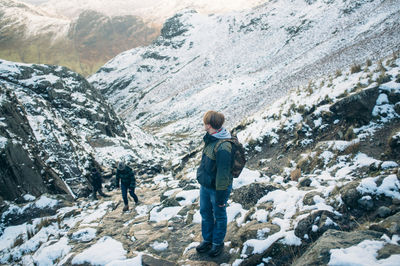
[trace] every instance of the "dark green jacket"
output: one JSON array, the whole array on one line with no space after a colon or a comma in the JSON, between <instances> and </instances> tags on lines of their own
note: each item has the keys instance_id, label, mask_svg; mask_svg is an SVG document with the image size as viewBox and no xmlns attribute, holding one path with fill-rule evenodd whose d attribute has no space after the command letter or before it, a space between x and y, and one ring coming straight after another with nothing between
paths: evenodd
<instances>
[{"instance_id":1,"label":"dark green jacket","mask_svg":"<svg viewBox=\"0 0 400 266\"><path fill-rule=\"evenodd\" d=\"M134 188L136 187L136 183L135 176L133 171L130 167L126 166L125 166L124 170L117 169L116 176L116 186L119 187L119 183L120 179L122 184L123 183L126 187L132 188Z\"/></svg>"},{"instance_id":2,"label":"dark green jacket","mask_svg":"<svg viewBox=\"0 0 400 266\"><path fill-rule=\"evenodd\" d=\"M229 186L232 185L233 178L231 174L232 155L231 157L232 144L226 141L220 144L219 145L216 154L214 151L215 147L219 140L219 139L207 133L204 137L205 146L204 147L201 162L199 167L197 170L197 179L200 184L208 188L215 189L217 192L217 202L221 202L222 198L224 198Z\"/></svg>"}]
</instances>

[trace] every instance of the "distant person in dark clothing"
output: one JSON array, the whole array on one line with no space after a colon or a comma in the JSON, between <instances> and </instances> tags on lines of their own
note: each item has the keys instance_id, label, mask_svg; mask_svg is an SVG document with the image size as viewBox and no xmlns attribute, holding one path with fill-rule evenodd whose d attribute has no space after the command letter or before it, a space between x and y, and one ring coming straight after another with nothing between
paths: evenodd
<instances>
[{"instance_id":1,"label":"distant person in dark clothing","mask_svg":"<svg viewBox=\"0 0 400 266\"><path fill-rule=\"evenodd\" d=\"M95 200L97 200L97 191L101 196L105 197L109 197L110 196L102 192L102 177L96 167L93 167L91 170L91 182L93 187L93 191L92 198Z\"/></svg>"},{"instance_id":2,"label":"distant person in dark clothing","mask_svg":"<svg viewBox=\"0 0 400 266\"><path fill-rule=\"evenodd\" d=\"M130 196L134 199L135 203L138 204L138 198L134 191L136 186L136 181L135 176L133 170L122 161L121 160L118 164L116 175L116 187L119 188L119 184L121 183L121 190L124 203L124 206L123 211L129 211L127 192L129 191Z\"/></svg>"}]
</instances>

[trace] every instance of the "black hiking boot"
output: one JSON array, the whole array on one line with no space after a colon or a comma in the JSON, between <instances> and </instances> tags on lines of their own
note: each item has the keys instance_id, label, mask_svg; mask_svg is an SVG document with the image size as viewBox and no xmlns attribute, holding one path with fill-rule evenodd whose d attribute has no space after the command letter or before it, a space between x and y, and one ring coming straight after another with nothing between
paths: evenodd
<instances>
[{"instance_id":1,"label":"black hiking boot","mask_svg":"<svg viewBox=\"0 0 400 266\"><path fill-rule=\"evenodd\" d=\"M208 253L209 256L212 257L216 257L218 256L223 252L224 248L224 244L216 245L217 244L212 244L212 248L211 249Z\"/></svg>"},{"instance_id":2,"label":"black hiking boot","mask_svg":"<svg viewBox=\"0 0 400 266\"><path fill-rule=\"evenodd\" d=\"M95 192L91 195L91 199L94 200L98 200L98 199Z\"/></svg>"},{"instance_id":3,"label":"black hiking boot","mask_svg":"<svg viewBox=\"0 0 400 266\"><path fill-rule=\"evenodd\" d=\"M109 197L111 196L106 194L101 191L99 191L99 195L101 195L103 197Z\"/></svg>"},{"instance_id":4,"label":"black hiking boot","mask_svg":"<svg viewBox=\"0 0 400 266\"><path fill-rule=\"evenodd\" d=\"M124 212L129 210L129 206L127 205L125 205L123 209L123 213Z\"/></svg>"},{"instance_id":5,"label":"black hiking boot","mask_svg":"<svg viewBox=\"0 0 400 266\"><path fill-rule=\"evenodd\" d=\"M212 244L213 243L204 241L200 243L196 248L197 252L200 253L205 253L209 251L212 247Z\"/></svg>"}]
</instances>

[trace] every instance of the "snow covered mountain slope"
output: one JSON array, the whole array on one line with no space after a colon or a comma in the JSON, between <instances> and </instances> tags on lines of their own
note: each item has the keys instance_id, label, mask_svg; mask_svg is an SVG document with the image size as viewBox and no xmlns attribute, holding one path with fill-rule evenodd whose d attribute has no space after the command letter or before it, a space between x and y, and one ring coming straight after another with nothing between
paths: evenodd
<instances>
[{"instance_id":1,"label":"snow covered mountain slope","mask_svg":"<svg viewBox=\"0 0 400 266\"><path fill-rule=\"evenodd\" d=\"M119 53L131 48L151 43L159 33L159 28L150 26L138 17L129 14L124 16L118 15L110 17L104 14L91 10L83 10L73 18L64 15L55 13L48 10L13 0L2 0L0 4L0 48L0 58L15 61L30 63L46 63L66 66L84 75L92 74L107 61Z\"/></svg>"},{"instance_id":2,"label":"snow covered mountain slope","mask_svg":"<svg viewBox=\"0 0 400 266\"><path fill-rule=\"evenodd\" d=\"M85 195L88 191L88 182L86 178L91 168L96 165L106 168L111 168L116 161L124 157L128 161L134 162L134 166L145 165L149 168L155 165L160 165L160 158L164 156L163 163L167 160L165 156L167 148L162 142L145 133L133 124L128 126L121 121L99 93L81 76L65 68L54 66L21 64L0 60L0 105L1 109L0 120L0 153L2 158L1 173L1 197L12 201L27 192L37 196L50 190L52 193L63 192L74 195Z\"/></svg>"},{"instance_id":3,"label":"snow covered mountain slope","mask_svg":"<svg viewBox=\"0 0 400 266\"><path fill-rule=\"evenodd\" d=\"M399 49L400 6L394 1L329 1L279 0L269 2L250 11L233 13L226 15L205 15L190 11L181 12L168 20L164 25L160 36L152 45L127 51L114 58L88 79L107 99L121 116L128 121L136 121L160 135L195 134L201 129L201 116L205 110L214 109L224 112L227 117L228 127L286 94L287 90L306 83L309 79L331 73L355 63L387 55Z\"/></svg>"},{"instance_id":4,"label":"snow covered mountain slope","mask_svg":"<svg viewBox=\"0 0 400 266\"><path fill-rule=\"evenodd\" d=\"M172 16L177 12L183 9L188 8L194 9L201 13L207 14L216 13L222 13L237 10L242 10L256 6L266 1L262 0L221 0L217 1L203 0L149 0L145 1L137 0L116 0L112 1L92 0L83 1L79 0L45 0L35 4L46 10L50 10L55 13L72 18L78 16L83 10L93 10L111 16L132 15L140 17L147 22L152 22L161 26L167 18ZM28 0L22 1L34 4L37 1Z\"/></svg>"},{"instance_id":5,"label":"snow covered mountain slope","mask_svg":"<svg viewBox=\"0 0 400 266\"><path fill-rule=\"evenodd\" d=\"M0 264L43 265L238 265L397 265L400 258L400 97L400 64L399 53L378 62L367 62L312 81L307 85L291 91L279 101L248 118L234 128L246 147L248 162L242 174L233 180L233 188L227 207L228 227L222 254L215 258L196 252L195 247L202 241L199 196L199 185L196 179L196 172L201 154L183 163L182 171L157 174L138 174L136 192L140 200L138 205L129 202L130 210L124 213L120 190L106 192L112 196L94 201L82 198L70 203L61 197L24 195L22 204L6 201L0 204Z\"/></svg>"}]
</instances>

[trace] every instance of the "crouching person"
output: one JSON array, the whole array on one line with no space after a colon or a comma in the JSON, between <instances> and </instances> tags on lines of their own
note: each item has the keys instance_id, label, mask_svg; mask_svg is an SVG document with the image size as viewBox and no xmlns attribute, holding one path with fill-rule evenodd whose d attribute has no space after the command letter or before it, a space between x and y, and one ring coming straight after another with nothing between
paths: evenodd
<instances>
[{"instance_id":1,"label":"crouching person","mask_svg":"<svg viewBox=\"0 0 400 266\"><path fill-rule=\"evenodd\" d=\"M122 197L124 202L124 206L123 211L127 211L129 210L128 201L128 195L127 197L128 189L130 195L134 200L137 205L138 203L138 198L136 194L135 193L136 181L135 176L133 170L122 161L121 160L118 164L117 168L116 177L116 187L119 188L121 182L121 189Z\"/></svg>"},{"instance_id":2,"label":"crouching person","mask_svg":"<svg viewBox=\"0 0 400 266\"><path fill-rule=\"evenodd\" d=\"M231 162L232 154L231 156L232 144L228 141L220 141L231 138L230 133L222 127L225 119L223 114L213 111L207 111L203 118L204 126L206 134L203 138L205 144L200 165L197 171L197 179L200 184L200 212L202 220L201 224L203 241L196 248L197 252L202 253L208 253L209 256L215 257L221 254L224 248L224 240L227 228L227 212L226 214L227 201L232 188Z\"/></svg>"}]
</instances>

